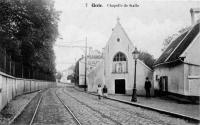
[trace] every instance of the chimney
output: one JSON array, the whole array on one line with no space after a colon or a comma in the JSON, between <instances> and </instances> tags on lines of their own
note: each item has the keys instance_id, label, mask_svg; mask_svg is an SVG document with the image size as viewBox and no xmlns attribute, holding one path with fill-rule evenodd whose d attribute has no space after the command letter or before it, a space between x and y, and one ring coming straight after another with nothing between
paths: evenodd
<instances>
[{"instance_id":1,"label":"chimney","mask_svg":"<svg viewBox=\"0 0 200 125\"><path fill-rule=\"evenodd\" d=\"M195 14L200 13L200 8L192 8L190 9L191 17L191 22L193 26L196 22L195 18Z\"/></svg>"}]
</instances>

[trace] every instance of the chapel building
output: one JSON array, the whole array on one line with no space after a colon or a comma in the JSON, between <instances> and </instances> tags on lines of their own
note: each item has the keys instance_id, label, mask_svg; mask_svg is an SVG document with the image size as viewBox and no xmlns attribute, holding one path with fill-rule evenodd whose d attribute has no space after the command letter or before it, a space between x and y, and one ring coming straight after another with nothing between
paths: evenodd
<instances>
[{"instance_id":1,"label":"chapel building","mask_svg":"<svg viewBox=\"0 0 200 125\"><path fill-rule=\"evenodd\" d=\"M131 41L120 23L119 19L118 18L116 26L113 28L112 33L103 51L103 59L97 66L97 67L88 74L88 91L96 91L98 83L99 84L106 85L108 89L108 93L113 94L128 94L128 95L132 94L134 80L134 76L135 62L133 58L132 53L135 47ZM138 58L137 63L136 81L137 87L136 85L138 95L145 95L144 85L145 81L145 78L148 77L152 80L153 71L146 65L140 60ZM153 94L153 89L151 90L152 94ZM152 85L153 87L153 82Z\"/></svg>"}]
</instances>

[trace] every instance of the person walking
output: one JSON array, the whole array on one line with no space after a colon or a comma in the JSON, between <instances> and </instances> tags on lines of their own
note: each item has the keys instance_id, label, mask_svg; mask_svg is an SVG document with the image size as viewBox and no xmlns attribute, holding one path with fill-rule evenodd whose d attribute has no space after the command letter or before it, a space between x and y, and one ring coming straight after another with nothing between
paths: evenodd
<instances>
[{"instance_id":1,"label":"person walking","mask_svg":"<svg viewBox=\"0 0 200 125\"><path fill-rule=\"evenodd\" d=\"M151 97L150 93L151 83L152 82L150 82L148 77L146 77L145 85L144 89L145 88L146 93L146 97Z\"/></svg>"},{"instance_id":2,"label":"person walking","mask_svg":"<svg viewBox=\"0 0 200 125\"><path fill-rule=\"evenodd\" d=\"M107 96L107 89L106 85L104 85L103 90L103 97L106 98Z\"/></svg>"},{"instance_id":3,"label":"person walking","mask_svg":"<svg viewBox=\"0 0 200 125\"><path fill-rule=\"evenodd\" d=\"M102 95L102 89L100 84L99 83L97 90L98 96L99 101L100 100Z\"/></svg>"}]
</instances>

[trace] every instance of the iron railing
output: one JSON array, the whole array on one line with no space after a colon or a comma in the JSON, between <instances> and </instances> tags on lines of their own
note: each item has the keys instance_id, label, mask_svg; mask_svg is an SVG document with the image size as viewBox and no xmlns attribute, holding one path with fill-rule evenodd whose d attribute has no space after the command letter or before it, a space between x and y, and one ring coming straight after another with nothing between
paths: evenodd
<instances>
[{"instance_id":1,"label":"iron railing","mask_svg":"<svg viewBox=\"0 0 200 125\"><path fill-rule=\"evenodd\" d=\"M40 71L40 70L34 67L30 66L23 65L23 63L21 62L17 62L12 60L11 56L7 54L5 49L2 49L0 46L0 71L12 76L20 78L35 79L42 80L53 81L55 80L53 76L52 78L52 75L48 73Z\"/></svg>"}]
</instances>

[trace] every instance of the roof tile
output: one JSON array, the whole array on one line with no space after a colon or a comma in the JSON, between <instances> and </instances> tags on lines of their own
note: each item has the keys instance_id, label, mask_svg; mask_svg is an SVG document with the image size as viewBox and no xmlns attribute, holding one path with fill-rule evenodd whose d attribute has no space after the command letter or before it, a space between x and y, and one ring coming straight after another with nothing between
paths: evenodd
<instances>
[{"instance_id":1,"label":"roof tile","mask_svg":"<svg viewBox=\"0 0 200 125\"><path fill-rule=\"evenodd\" d=\"M179 58L179 57L185 50L190 44L192 42L199 32L200 28L200 23L196 24L194 27L193 26L191 30L187 31L182 34L176 39L172 42L171 43L168 47L157 60L154 65L156 65L166 62L170 62L175 60Z\"/></svg>"}]
</instances>

